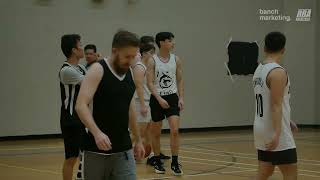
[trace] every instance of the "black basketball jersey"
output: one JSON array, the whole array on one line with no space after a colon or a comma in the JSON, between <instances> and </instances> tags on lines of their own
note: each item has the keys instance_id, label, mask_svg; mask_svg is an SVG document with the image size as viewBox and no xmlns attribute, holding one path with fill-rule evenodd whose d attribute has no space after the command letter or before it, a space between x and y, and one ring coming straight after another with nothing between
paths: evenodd
<instances>
[{"instance_id":1,"label":"black basketball jersey","mask_svg":"<svg viewBox=\"0 0 320 180\"><path fill-rule=\"evenodd\" d=\"M80 121L77 114L75 110L75 105L80 88L80 85L84 75L86 74L86 71L84 67L80 65L75 66L65 62L62 66L59 72L60 85L61 103L61 118L60 116L61 125L73 125L78 124L81 122ZM69 79L67 80L63 80L63 78ZM64 75L61 74L64 73Z\"/></svg>"},{"instance_id":2,"label":"black basketball jersey","mask_svg":"<svg viewBox=\"0 0 320 180\"><path fill-rule=\"evenodd\" d=\"M123 79L119 78L112 70L111 67L107 63L107 59L98 61L102 65L104 72L101 80L98 86L93 99L93 117L95 122L101 131L106 134L109 138L112 144L112 148L109 152L100 151L96 145L93 135L89 131L89 138L87 144L87 150L96 152L107 153L107 154L112 153L122 152L131 149L132 147L131 141L128 129L129 117L129 107L135 91L135 87L131 72L131 69L126 73Z\"/></svg>"}]
</instances>

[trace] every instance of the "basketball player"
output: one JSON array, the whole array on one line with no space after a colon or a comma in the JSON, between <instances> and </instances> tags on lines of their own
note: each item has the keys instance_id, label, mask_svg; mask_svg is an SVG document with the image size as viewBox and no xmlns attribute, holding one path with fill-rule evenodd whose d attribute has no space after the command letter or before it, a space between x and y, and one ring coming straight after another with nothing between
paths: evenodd
<instances>
[{"instance_id":1,"label":"basketball player","mask_svg":"<svg viewBox=\"0 0 320 180\"><path fill-rule=\"evenodd\" d=\"M290 106L289 102L290 98L290 82L288 74L284 68L280 64L285 51L286 38L281 32L271 32L265 36L265 50L266 58L257 68L254 74L253 80L254 86L254 90L256 101L256 111L254 125L254 137L255 145L258 151L258 169L257 180L266 180L273 174L275 166L278 166L285 180L297 180L297 156L295 143L291 129L296 130L297 128L295 124L290 119Z\"/></svg>"},{"instance_id":2,"label":"basketball player","mask_svg":"<svg viewBox=\"0 0 320 180\"><path fill-rule=\"evenodd\" d=\"M134 80L136 87L135 100L138 126L142 140L142 142L143 142L146 152L148 147L150 151L150 153L152 148L151 144L149 127L151 119L151 114L149 106L150 96L151 95L149 90L147 86L146 73L147 67L146 69L147 63L148 61L155 52L155 48L154 45L150 44L140 44L140 48L141 60L140 60L133 66L133 70ZM150 154L146 154L147 156Z\"/></svg>"},{"instance_id":3,"label":"basketball player","mask_svg":"<svg viewBox=\"0 0 320 180\"><path fill-rule=\"evenodd\" d=\"M119 31L113 37L111 57L102 60L92 65L82 83L77 102L76 109L81 120L89 130L88 137L85 141L85 148L83 160L84 166L83 171L84 179L96 180L103 179L132 180L136 179L136 172L134 156L139 160L144 156L144 151L140 136L136 126L136 117L133 96L135 91L135 87L130 67L136 56L137 51L139 47L139 38L134 34L127 31ZM133 153L132 144L128 129L129 125L131 132L135 137L136 142ZM92 115L88 105L93 99L93 111Z\"/></svg>"},{"instance_id":4,"label":"basketball player","mask_svg":"<svg viewBox=\"0 0 320 180\"><path fill-rule=\"evenodd\" d=\"M136 84L140 82L135 81L136 85L137 93L139 88L140 87L144 87L144 92L146 96L145 97L139 96L138 92L136 98L136 106L138 117L138 122L141 122L139 126L141 138L146 140L145 143L145 147L149 147L149 143L152 147L151 140L150 127L151 115L149 118L150 110L149 106L150 96L150 92L146 85L147 84L140 85L140 86ZM140 65L140 69L138 65L133 67L138 67L139 71L141 71L141 63L138 62L145 62L143 63L145 70L144 70L146 75L146 67L151 54L152 56L155 52L155 41L153 37L151 36L142 36L140 39L140 51L139 53L140 55L137 61ZM153 153L152 151L147 159L147 164L153 166L154 166L155 162L155 158ZM160 152L160 158L161 160L165 160L170 159L170 156L167 156ZM145 101L146 99L146 107L140 107L141 102L138 101ZM141 77L142 73L137 72L139 73L134 73ZM133 68L134 72L136 68ZM145 114L146 110L148 112ZM144 100L141 98L145 98ZM147 117L144 116L147 115ZM143 120L143 122L140 121Z\"/></svg>"},{"instance_id":5,"label":"basketball player","mask_svg":"<svg viewBox=\"0 0 320 180\"><path fill-rule=\"evenodd\" d=\"M182 175L183 173L180 164L178 163L179 143L179 122L180 110L183 110L184 102L184 89L183 85L181 61L180 58L173 54L171 52L174 47L174 41L173 43L174 35L170 32L161 32L156 35L156 43L159 48L159 54L154 55L150 61L149 59L147 78L149 90L150 90L152 94L150 100L150 104L152 120L151 126L152 128L152 143L156 161L154 168L156 173L165 173L165 170L160 160L160 137L162 124L162 120L167 118L170 126L170 142L172 157L171 169L172 169L174 175Z\"/></svg>"},{"instance_id":6,"label":"basketball player","mask_svg":"<svg viewBox=\"0 0 320 180\"><path fill-rule=\"evenodd\" d=\"M93 63L98 61L99 55L98 53L97 55L97 49L95 45L93 44L89 44L87 45L86 45L84 49L86 62L87 62L86 66L87 70Z\"/></svg>"},{"instance_id":7,"label":"basketball player","mask_svg":"<svg viewBox=\"0 0 320 180\"><path fill-rule=\"evenodd\" d=\"M148 44L155 45L155 41L153 36L149 36L145 35L147 36L142 36L140 39L141 46L146 45L144 44Z\"/></svg>"},{"instance_id":8,"label":"basketball player","mask_svg":"<svg viewBox=\"0 0 320 180\"><path fill-rule=\"evenodd\" d=\"M84 127L79 118L75 109L75 105L80 87L80 84L82 81L86 72L85 67L79 64L80 59L83 58L84 54L80 41L80 36L76 34L71 34L62 36L61 41L61 48L63 53L66 57L67 61L63 63L59 73L60 84L61 98L62 104L61 109L60 124L63 137L64 141L65 153L65 160L63 166L63 180L71 180L73 173L73 168L77 160L81 146L81 142L82 138L81 135L85 133Z\"/></svg>"}]
</instances>

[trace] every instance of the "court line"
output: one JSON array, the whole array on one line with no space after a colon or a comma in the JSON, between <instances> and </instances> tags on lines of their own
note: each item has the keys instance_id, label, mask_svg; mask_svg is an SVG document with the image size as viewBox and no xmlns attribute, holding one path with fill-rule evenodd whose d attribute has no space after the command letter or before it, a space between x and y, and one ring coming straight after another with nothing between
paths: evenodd
<instances>
[{"instance_id":1,"label":"court line","mask_svg":"<svg viewBox=\"0 0 320 180\"><path fill-rule=\"evenodd\" d=\"M190 163L201 164L212 165L219 166L225 166L223 165L222 165L211 163L198 162L192 161L188 161L187 161L184 160L180 162L184 162ZM244 169L250 170L254 171L252 170L258 170L256 169L243 167L237 166L229 166L229 168ZM316 175L307 174L299 173L297 174L300 175L314 177L320 177L320 176ZM275 172L280 173L280 171L276 170L275 171ZM300 170L298 169L298 171L302 171Z\"/></svg>"},{"instance_id":2,"label":"court line","mask_svg":"<svg viewBox=\"0 0 320 180\"><path fill-rule=\"evenodd\" d=\"M242 171L231 171L227 173L218 173L214 172L208 173L192 174L188 175L183 175L180 177L189 177L204 176L214 175L229 174L242 172L253 171L251 170L244 170ZM155 180L168 179L179 178L176 176L166 176L164 177L155 177L151 178L139 179L142 180Z\"/></svg>"},{"instance_id":3,"label":"court line","mask_svg":"<svg viewBox=\"0 0 320 180\"><path fill-rule=\"evenodd\" d=\"M34 150L49 149L56 149L61 148L62 150L63 146L44 146L42 147L33 147L19 148L5 149L7 148L1 149L0 150L1 151L19 151L30 150Z\"/></svg>"},{"instance_id":4,"label":"court line","mask_svg":"<svg viewBox=\"0 0 320 180\"><path fill-rule=\"evenodd\" d=\"M231 171L221 172L221 174L227 174L238 173L247 172L254 171L258 171L255 169L248 170L250 169L246 170L238 171Z\"/></svg>"},{"instance_id":5,"label":"court line","mask_svg":"<svg viewBox=\"0 0 320 180\"><path fill-rule=\"evenodd\" d=\"M184 175L184 177L203 176L211 175L216 174L216 175L221 174L227 174L243 172L255 171L257 169L248 168L244 167L232 166L230 168L246 169L242 171L232 171L216 173L205 173L193 175ZM0 163L0 166L20 169L33 171L43 173L48 173L57 175L61 175L62 174L54 171L47 170L43 170L31 168L29 168L21 166L17 166L6 164ZM197 162L191 161L187 161L183 160L183 162L193 163L210 165L221 166L226 166L226 165L210 163ZM208 161L225 162L227 161L223 161L211 160L203 159L188 157L183 156L182 158L190 159L194 159ZM255 166L256 165L241 163L233 162L231 163L238 164L242 164L251 166ZM163 179L169 179L177 177L175 176L171 176L167 177L160 177ZM301 175L315 177L320 177L320 176L305 174L298 174ZM143 179L145 180L160 179L158 178L150 178L148 179ZM230 163L232 162L228 162L226 163ZM315 171L311 171L309 172L313 172Z\"/></svg>"},{"instance_id":6,"label":"court line","mask_svg":"<svg viewBox=\"0 0 320 180\"><path fill-rule=\"evenodd\" d=\"M244 163L236 162L225 161L219 160L207 159L197 158L185 156L181 156L181 158L183 158L197 160L203 161L214 162L227 163L231 163L241 165L251 166L254 167L258 167L257 165L253 164ZM310 172L313 173L320 174L320 172L318 171L314 171L302 169L297 169L300 171Z\"/></svg>"},{"instance_id":7,"label":"court line","mask_svg":"<svg viewBox=\"0 0 320 180\"><path fill-rule=\"evenodd\" d=\"M38 172L43 173L48 173L57 175L61 175L62 174L54 171L46 170L44 170L31 168L20 166L11 165L2 163L0 163L0 166L4 167L13 168L27 170Z\"/></svg>"},{"instance_id":8,"label":"court line","mask_svg":"<svg viewBox=\"0 0 320 180\"><path fill-rule=\"evenodd\" d=\"M23 146L25 147L8 148L0 148L0 151L12 151L27 150L31 150L48 149L63 148L63 146L49 146L31 147L27 147ZM208 138L210 137L202 138L183 138L180 140L185 141L190 141L207 140L226 139L232 139L232 138L236 139L248 137L252 137L253 139L253 136L249 135L244 135L242 136L227 136ZM313 136L306 135L307 136L305 136L296 137L296 139L302 138L306 138L319 137L315 135ZM169 140L165 140L161 142L169 142ZM244 152L243 154L245 154Z\"/></svg>"},{"instance_id":9,"label":"court line","mask_svg":"<svg viewBox=\"0 0 320 180\"><path fill-rule=\"evenodd\" d=\"M206 151L213 152L217 152L228 153L233 154L244 155L254 157L256 156L256 154L248 153L244 153L229 151L216 150L210 149L201 149L197 148L187 147L187 149L191 149L201 151L205 150ZM320 161L318 160L302 159L297 159L300 161L306 161L320 163Z\"/></svg>"},{"instance_id":10,"label":"court line","mask_svg":"<svg viewBox=\"0 0 320 180\"><path fill-rule=\"evenodd\" d=\"M300 175L310 177L320 178L320 176L315 175L305 174L298 173L298 177Z\"/></svg>"},{"instance_id":11,"label":"court line","mask_svg":"<svg viewBox=\"0 0 320 180\"><path fill-rule=\"evenodd\" d=\"M257 165L244 163L238 162L225 161L221 160L207 159L197 158L186 156L179 156L182 158L190 159L194 160L205 161L211 162L226 163L231 163L241 165L243 165L257 167Z\"/></svg>"},{"instance_id":12,"label":"court line","mask_svg":"<svg viewBox=\"0 0 320 180\"><path fill-rule=\"evenodd\" d=\"M44 146L42 147L37 147L23 148L7 149L0 149L0 153L2 151L16 151L33 150L50 149L54 149L63 148L63 146ZM218 152L228 153L244 155L251 156L255 156L255 154L243 153L228 151L211 150L207 149L190 148L187 149L194 149L199 151L199 150L201 151L202 150ZM320 161L315 160L303 159L297 159L300 161L304 161L315 162L320 163ZM315 165L320 165L318 164L312 164ZM226 138L230 138L232 137L228 137Z\"/></svg>"},{"instance_id":13,"label":"court line","mask_svg":"<svg viewBox=\"0 0 320 180\"><path fill-rule=\"evenodd\" d=\"M0 166L11 168L21 169L26 170L38 172L43 173L48 173L57 175L61 175L62 174L54 171L47 170L43 170L31 168L29 168L21 166L17 166L1 163L0 162ZM201 164L211 165L220 166L225 166L225 165L209 163L196 162L186 161L181 161L184 162L194 163ZM244 171L252 171L256 169L241 167L234 167L232 168L247 169ZM193 175L185 175L188 176L195 176ZM240 171L235 171L235 173L238 172ZM231 173L233 172L229 172L227 173ZM175 177L177 176L173 176L171 177ZM209 173L208 175L210 175Z\"/></svg>"},{"instance_id":14,"label":"court line","mask_svg":"<svg viewBox=\"0 0 320 180\"><path fill-rule=\"evenodd\" d=\"M253 135L241 135L239 136L229 136L215 137L211 138L207 137L193 138L181 138L182 142L183 141L187 140L185 141L201 140L209 140L226 139L231 139L248 138L252 138L253 141ZM297 135L295 138L296 140L310 138L318 138L318 136L316 135L302 135L298 137ZM163 140L166 141L170 141L168 140Z\"/></svg>"},{"instance_id":15,"label":"court line","mask_svg":"<svg viewBox=\"0 0 320 180\"><path fill-rule=\"evenodd\" d=\"M60 154L60 155L64 153L63 149L58 149L54 150L49 150L43 151L45 150L37 151L23 151L25 152L19 151L13 151L13 154L12 152L4 153L0 152L0 158L3 157L7 158L12 157L25 157L36 155L34 156L39 155L37 156L44 155L55 155Z\"/></svg>"},{"instance_id":16,"label":"court line","mask_svg":"<svg viewBox=\"0 0 320 180\"><path fill-rule=\"evenodd\" d=\"M312 143L308 143L296 142L298 144L312 146L320 146L320 144Z\"/></svg>"},{"instance_id":17,"label":"court line","mask_svg":"<svg viewBox=\"0 0 320 180\"><path fill-rule=\"evenodd\" d=\"M228 166L224 164L220 163L222 164L208 163L195 161L191 161L181 160L181 162L184 162L196 164L208 165L212 165L220 167L232 168L239 169L255 170L258 170L256 169L251 168L236 166ZM228 163L232 163L234 162L230 162Z\"/></svg>"},{"instance_id":18,"label":"court line","mask_svg":"<svg viewBox=\"0 0 320 180\"><path fill-rule=\"evenodd\" d=\"M234 168L245 169L247 170L235 171L218 172L204 173L196 174L186 175L181 176L183 177L192 177L201 176L218 175L226 175L230 174L237 173L247 172L256 171L256 169L240 167L235 167L233 166L229 168ZM168 179L177 178L177 176L166 176L165 177L161 177L145 178L140 180L153 180ZM298 176L301 175L299 176L316 177L316 178L320 177L320 176L307 174L303 174L299 173ZM184 161L183 162L195 163L199 164L198 162ZM207 163L200 163L202 164L213 165L215 164ZM275 171L275 173L280 173L280 171Z\"/></svg>"},{"instance_id":19,"label":"court line","mask_svg":"<svg viewBox=\"0 0 320 180\"><path fill-rule=\"evenodd\" d=\"M61 173L56 172L48 170L41 170L32 168L28 168L20 166L16 166L5 164L0 163L0 166L4 166L5 167L22 169L27 170L44 173L48 173L52 174L61 175ZM0 151L17 150L15 151L22 150L31 150L48 149L52 149L63 148L62 146L58 147L50 146L43 146L45 147L33 148L26 148L6 149L0 149ZM194 176L198 176L203 175L203 176L213 174L217 174L226 173L224 174L231 173L235 173L239 172L252 171L256 169L252 169L246 168L248 170L242 171L235 171L216 173L205 173L197 175L185 175L190 177ZM204 138L209 140L216 139L220 139L235 138L233 137L221 137L217 138ZM301 175L313 177L320 177L320 176L313 175L307 174L298 174ZM219 152L227 152L225 151L210 150L204 149L197 149L199 150L203 150ZM237 154L245 154L250 156L255 154L253 154L252 154L232 152L232 153ZM300 159L301 160L313 162L320 162L315 160L310 160ZM192 138L190 139L187 140L194 140L205 139L203 138ZM235 168L246 169L243 167L239 167L233 166L231 167ZM319 172L304 170L304 171L308 172L319 173ZM238 156L244 158L246 158L242 156ZM198 163L196 162L191 162L194 163ZM246 164L249 165L253 165L251 164ZM211 165L215 165L217 164L213 164ZM175 176L171 177L174 178ZM236 137L239 138L239 136ZM191 148L194 149L196 148ZM187 162L189 161L184 161ZM202 162L197 162L200 163ZM226 162L229 163L231 162ZM210 163L205 163L208 164ZM219 165L222 166L224 165Z\"/></svg>"},{"instance_id":20,"label":"court line","mask_svg":"<svg viewBox=\"0 0 320 180\"><path fill-rule=\"evenodd\" d=\"M234 157L240 158L247 159L257 160L257 158L242 156L230 154L230 155L225 154L221 154L204 152L191 151L183 150L184 149L190 149L188 148L181 148L180 151L183 152L194 153L199 154L212 155L217 156L230 157L232 155ZM309 163L303 162L297 162L300 164L312 165L316 166L320 166L320 164ZM201 149L197 150L200 151L200 150ZM166 150L168 150L167 148Z\"/></svg>"},{"instance_id":21,"label":"court line","mask_svg":"<svg viewBox=\"0 0 320 180\"><path fill-rule=\"evenodd\" d=\"M207 137L191 138L181 138L182 141L187 141L202 140L212 140L227 139L234 139L245 138L249 138L253 137L252 138L254 137L250 135L244 135L242 136L235 136L215 137L211 138ZM170 141L169 139L165 141Z\"/></svg>"}]
</instances>

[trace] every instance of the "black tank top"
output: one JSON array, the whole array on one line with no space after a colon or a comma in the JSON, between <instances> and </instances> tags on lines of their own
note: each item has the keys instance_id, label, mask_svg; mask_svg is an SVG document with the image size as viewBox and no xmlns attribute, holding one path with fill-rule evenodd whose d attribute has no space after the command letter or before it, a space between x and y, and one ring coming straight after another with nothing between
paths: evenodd
<instances>
[{"instance_id":1,"label":"black tank top","mask_svg":"<svg viewBox=\"0 0 320 180\"><path fill-rule=\"evenodd\" d=\"M113 153L122 152L131 149L132 147L131 141L128 128L129 118L129 111L130 103L133 97L135 91L135 87L131 72L131 69L127 72L123 80L119 80L111 71L105 60L100 60L99 62L102 66L104 71L103 76L97 89L93 99L93 117L95 122L101 131L105 133L109 138L112 144L112 150L108 151L102 151L97 148L93 135L89 131L89 140L87 144L87 150L96 152L105 153Z\"/></svg>"},{"instance_id":2,"label":"black tank top","mask_svg":"<svg viewBox=\"0 0 320 180\"><path fill-rule=\"evenodd\" d=\"M75 110L75 106L78 95L80 88L80 83L75 85L71 84L63 84L60 79L60 84L61 104L62 102L61 107L60 122L61 126L76 126L74 125L81 126L85 127L84 126L81 122L76 111ZM60 69L59 74L59 79L60 77L60 73L63 68L67 66L71 67L71 65L65 62ZM84 75L87 73L85 71L82 67L78 65L78 68L81 74Z\"/></svg>"}]
</instances>

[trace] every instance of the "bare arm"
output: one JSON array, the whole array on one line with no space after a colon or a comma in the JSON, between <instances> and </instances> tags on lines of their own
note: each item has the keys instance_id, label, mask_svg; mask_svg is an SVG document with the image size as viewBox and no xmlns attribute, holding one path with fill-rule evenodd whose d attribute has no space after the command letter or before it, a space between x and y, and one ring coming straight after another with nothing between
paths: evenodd
<instances>
[{"instance_id":1,"label":"bare arm","mask_svg":"<svg viewBox=\"0 0 320 180\"><path fill-rule=\"evenodd\" d=\"M144 77L146 72L142 66L140 65L136 65L133 69L134 80L136 88L137 96L138 94L139 100L141 105L145 106L144 92L143 85Z\"/></svg>"},{"instance_id":2,"label":"bare arm","mask_svg":"<svg viewBox=\"0 0 320 180\"><path fill-rule=\"evenodd\" d=\"M158 100L161 97L158 94L154 85L155 77L155 63L153 59L152 58L148 60L147 73L147 85L152 95Z\"/></svg>"},{"instance_id":3,"label":"bare arm","mask_svg":"<svg viewBox=\"0 0 320 180\"><path fill-rule=\"evenodd\" d=\"M95 139L97 145L100 150L108 150L111 148L111 144L108 137L100 130L94 121L93 117L90 110L89 105L92 100L94 95L101 80L103 75L103 70L102 66L98 63L96 63L92 65L92 66L89 70L83 81L81 85L80 91L77 99L76 106L75 108L81 121L89 130L93 135Z\"/></svg>"},{"instance_id":4,"label":"bare arm","mask_svg":"<svg viewBox=\"0 0 320 180\"><path fill-rule=\"evenodd\" d=\"M141 138L138 130L137 123L136 113L135 108L135 104L133 99L132 99L130 104L129 111L129 127L131 132L134 137L135 141L136 139L136 143L137 143L141 142Z\"/></svg>"},{"instance_id":5,"label":"bare arm","mask_svg":"<svg viewBox=\"0 0 320 180\"><path fill-rule=\"evenodd\" d=\"M282 105L284 93L284 90L286 86L287 81L287 77L286 73L283 69L279 68L272 70L269 74L267 78L267 83L268 83L271 95L271 104L272 122L274 130L275 131L274 138L279 139L281 133L282 123ZM277 147L277 146L273 145L276 147L269 147L269 149L273 149Z\"/></svg>"},{"instance_id":6,"label":"bare arm","mask_svg":"<svg viewBox=\"0 0 320 180\"><path fill-rule=\"evenodd\" d=\"M178 89L179 99L179 104L180 110L183 110L184 106L184 81L182 75L183 77L182 72L182 63L180 58L176 56L176 62L177 66L176 71L176 76Z\"/></svg>"},{"instance_id":7,"label":"bare arm","mask_svg":"<svg viewBox=\"0 0 320 180\"><path fill-rule=\"evenodd\" d=\"M178 57L176 57L176 62L177 66L176 71L177 84L178 88L179 98L185 99L184 98L184 81L182 75L182 63L180 58Z\"/></svg>"},{"instance_id":8,"label":"bare arm","mask_svg":"<svg viewBox=\"0 0 320 180\"><path fill-rule=\"evenodd\" d=\"M75 107L80 119L83 123L89 130L91 133L95 134L100 131L99 129L94 122L92 114L90 112L88 104L92 101L94 95L99 84L103 74L103 69L100 64L93 64L92 66L85 77L82 83Z\"/></svg>"},{"instance_id":9,"label":"bare arm","mask_svg":"<svg viewBox=\"0 0 320 180\"><path fill-rule=\"evenodd\" d=\"M141 138L139 132L136 120L135 104L133 99L132 99L130 104L129 111L129 127L133 136L135 140L134 149L134 154L136 158L137 159L139 160L143 158L145 153L144 148L142 144Z\"/></svg>"}]
</instances>

